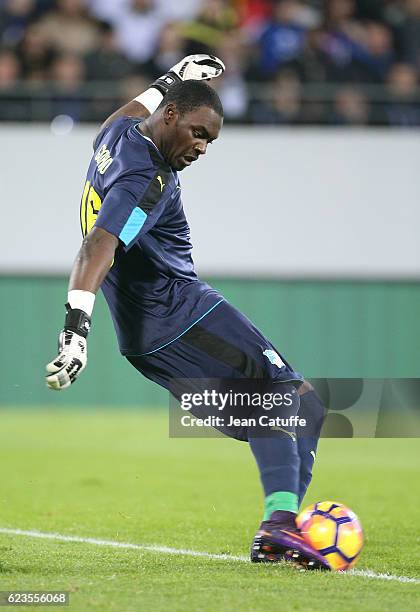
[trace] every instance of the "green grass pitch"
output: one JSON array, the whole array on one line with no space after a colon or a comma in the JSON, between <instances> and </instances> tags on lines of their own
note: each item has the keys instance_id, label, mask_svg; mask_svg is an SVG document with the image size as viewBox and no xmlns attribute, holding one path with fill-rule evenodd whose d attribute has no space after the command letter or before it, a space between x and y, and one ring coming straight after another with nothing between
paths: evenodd
<instances>
[{"instance_id":1,"label":"green grass pitch","mask_svg":"<svg viewBox=\"0 0 420 612\"><path fill-rule=\"evenodd\" d=\"M14 409L0 411L0 527L44 532L234 555L246 555L262 515L262 495L254 462L246 444L226 439L169 439L166 412L62 410L52 411ZM44 539L0 533L0 590L70 590L70 609L115 611L148 610L314 610L415 610L419 600L420 584L342 574L302 573L286 565L262 566L235 560L224 560ZM361 518L367 541L357 568L407 577L419 577L419 440L356 439L352 440L321 440L314 478L305 503L331 498L348 504Z\"/></svg>"}]
</instances>

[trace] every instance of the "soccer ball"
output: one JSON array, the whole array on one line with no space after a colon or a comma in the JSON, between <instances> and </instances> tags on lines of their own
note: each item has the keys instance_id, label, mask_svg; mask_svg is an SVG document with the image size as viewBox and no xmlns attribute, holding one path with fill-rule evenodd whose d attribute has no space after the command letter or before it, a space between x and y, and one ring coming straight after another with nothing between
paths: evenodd
<instances>
[{"instance_id":1,"label":"soccer ball","mask_svg":"<svg viewBox=\"0 0 420 612\"><path fill-rule=\"evenodd\" d=\"M361 525L355 513L341 503L330 501L324 501L309 506L298 515L296 523L306 541L323 555L333 570L346 570L354 566L360 554L363 544L363 534Z\"/></svg>"}]
</instances>

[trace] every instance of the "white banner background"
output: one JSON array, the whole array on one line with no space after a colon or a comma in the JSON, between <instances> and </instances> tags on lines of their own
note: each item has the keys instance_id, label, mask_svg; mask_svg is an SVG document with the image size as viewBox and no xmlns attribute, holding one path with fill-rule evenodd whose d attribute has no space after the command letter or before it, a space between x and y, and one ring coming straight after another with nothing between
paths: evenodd
<instances>
[{"instance_id":1,"label":"white banner background","mask_svg":"<svg viewBox=\"0 0 420 612\"><path fill-rule=\"evenodd\" d=\"M244 128L227 127L201 160L180 174L184 204L190 223L196 265L200 274L217 275L323 278L420 278L420 170L420 132L391 130ZM96 127L79 127L66 136L53 135L48 126L1 125L0 130L0 176L2 219L2 241L0 273L68 273L80 243L79 202Z\"/></svg>"}]
</instances>

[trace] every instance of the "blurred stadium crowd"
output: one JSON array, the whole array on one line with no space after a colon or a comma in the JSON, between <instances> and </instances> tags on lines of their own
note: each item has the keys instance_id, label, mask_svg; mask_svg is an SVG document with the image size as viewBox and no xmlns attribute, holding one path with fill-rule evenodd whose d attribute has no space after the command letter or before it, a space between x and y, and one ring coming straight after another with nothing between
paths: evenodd
<instances>
[{"instance_id":1,"label":"blurred stadium crowd","mask_svg":"<svg viewBox=\"0 0 420 612\"><path fill-rule=\"evenodd\" d=\"M227 121L260 124L308 124L420 126L420 0L49 0L0 0L0 120L35 121L50 120L58 115L67 115L75 121L100 121L118 106L144 90L150 82L188 53L214 52L223 59L227 67L225 75L213 82L223 100Z\"/></svg>"}]
</instances>

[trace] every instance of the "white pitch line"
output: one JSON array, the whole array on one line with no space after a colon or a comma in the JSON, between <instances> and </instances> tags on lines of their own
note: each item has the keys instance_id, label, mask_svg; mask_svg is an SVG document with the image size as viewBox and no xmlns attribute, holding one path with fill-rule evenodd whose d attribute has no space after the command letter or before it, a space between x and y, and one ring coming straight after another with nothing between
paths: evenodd
<instances>
[{"instance_id":1,"label":"white pitch line","mask_svg":"<svg viewBox=\"0 0 420 612\"><path fill-rule=\"evenodd\" d=\"M205 558L215 560L249 562L249 556L238 556L226 554L219 554L187 549L180 549L157 545L153 545L129 543L86 537L65 535L61 534L41 532L36 530L25 530L10 528L0 528L0 534L13 535L70 542L81 543L118 548L140 550L151 552L158 552L170 554ZM396 581L402 583L411 583L420 584L420 580L412 577L400 576L382 573L376 573L370 570L361 570L353 569L346 572L339 572L340 575L355 576L390 581Z\"/></svg>"},{"instance_id":2,"label":"white pitch line","mask_svg":"<svg viewBox=\"0 0 420 612\"><path fill-rule=\"evenodd\" d=\"M121 542L85 537L64 535L60 534L40 532L35 530L26 530L6 528L0 528L0 533L45 539L80 543L84 543L102 546L108 546L117 548L141 550L152 552L160 552L170 554L199 557L217 560L240 561L249 561L249 558L244 556L235 556L227 554L220 554L189 550L190 549L179 549L157 545L138 544Z\"/></svg>"}]
</instances>

